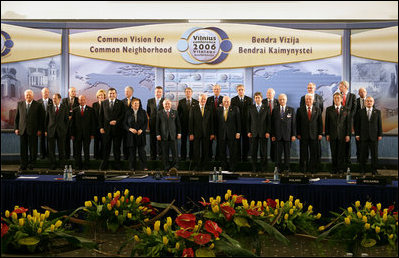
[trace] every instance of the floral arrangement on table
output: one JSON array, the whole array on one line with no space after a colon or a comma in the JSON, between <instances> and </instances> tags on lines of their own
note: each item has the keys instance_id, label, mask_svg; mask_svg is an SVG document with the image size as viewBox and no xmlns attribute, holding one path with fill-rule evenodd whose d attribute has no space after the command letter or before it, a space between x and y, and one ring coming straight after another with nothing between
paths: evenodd
<instances>
[{"instance_id":1,"label":"floral arrangement on table","mask_svg":"<svg viewBox=\"0 0 399 258\"><path fill-rule=\"evenodd\" d=\"M216 253L222 253L231 256L254 256L252 253L242 248L239 243L225 234L218 224L207 219L204 223L201 219L197 221L195 214L180 214L175 220L175 224L172 223L171 216L167 218L162 227L160 219L154 223L153 228L149 227L143 227L141 231L136 231L134 235L130 241L134 241L135 245L131 252L131 256L141 256L156 257L163 256L202 257L215 257ZM126 243L121 247L120 251L125 247Z\"/></svg>"},{"instance_id":2,"label":"floral arrangement on table","mask_svg":"<svg viewBox=\"0 0 399 258\"><path fill-rule=\"evenodd\" d=\"M328 236L334 240L345 241L348 250L356 253L360 246L367 247L371 247L377 244L383 244L388 243L395 248L398 237L398 211L394 212L394 207L393 205L383 209L380 203L375 206L370 202L366 202L364 206L361 205L360 201L357 201L346 209L340 208L344 211L341 214L330 212L337 217L332 222L325 226L321 226L319 230L324 232L318 237L318 241L324 239Z\"/></svg>"},{"instance_id":3,"label":"floral arrangement on table","mask_svg":"<svg viewBox=\"0 0 399 258\"><path fill-rule=\"evenodd\" d=\"M35 208L31 214L27 214L28 209L16 206L12 212L6 210L3 217L1 217L1 235L2 253L6 252L11 249L18 250L23 250L26 246L26 250L30 252L41 251L45 251L50 249L52 242L55 238L64 238L77 247L86 247L93 248L96 244L83 238L70 235L64 229L62 221L58 218L51 218L50 211L46 210L45 213L39 213Z\"/></svg>"},{"instance_id":4,"label":"floral arrangement on table","mask_svg":"<svg viewBox=\"0 0 399 258\"><path fill-rule=\"evenodd\" d=\"M86 201L84 207L77 208L74 213L80 210L86 211L86 220L97 223L104 224L107 229L115 233L121 226L130 226L149 222L151 218L158 214L158 210L152 205L157 205L157 207L164 207L167 205L161 204L151 203L149 198L140 196L136 198L132 195L129 195L129 190L126 188L122 196L119 190L113 193L114 194L109 193L105 196L101 197L101 201L97 196L94 196L93 200Z\"/></svg>"}]
</instances>

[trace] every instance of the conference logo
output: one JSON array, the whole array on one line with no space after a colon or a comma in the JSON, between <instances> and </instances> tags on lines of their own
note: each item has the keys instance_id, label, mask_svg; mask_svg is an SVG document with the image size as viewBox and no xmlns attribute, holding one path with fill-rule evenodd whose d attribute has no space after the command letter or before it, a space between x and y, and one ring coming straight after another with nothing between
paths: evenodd
<instances>
[{"instance_id":1,"label":"conference logo","mask_svg":"<svg viewBox=\"0 0 399 258\"><path fill-rule=\"evenodd\" d=\"M11 49L14 45L14 43L11 39L10 35L4 31L1 31L1 56L3 57L9 54L11 50Z\"/></svg>"},{"instance_id":2,"label":"conference logo","mask_svg":"<svg viewBox=\"0 0 399 258\"><path fill-rule=\"evenodd\" d=\"M216 64L220 63L226 59L228 55L228 53L232 48L232 44L227 34L222 30L216 27L207 27L203 28L197 27L193 27L185 32L181 37L182 38L178 41L177 48L181 53L184 60L192 64Z\"/></svg>"}]
</instances>

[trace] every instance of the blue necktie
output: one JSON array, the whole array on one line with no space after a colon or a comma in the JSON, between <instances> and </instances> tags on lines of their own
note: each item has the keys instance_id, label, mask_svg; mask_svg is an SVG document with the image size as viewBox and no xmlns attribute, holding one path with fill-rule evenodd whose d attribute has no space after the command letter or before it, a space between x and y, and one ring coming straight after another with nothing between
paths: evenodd
<instances>
[{"instance_id":1,"label":"blue necktie","mask_svg":"<svg viewBox=\"0 0 399 258\"><path fill-rule=\"evenodd\" d=\"M284 115L284 108L282 106L281 111L281 115L280 113L282 119Z\"/></svg>"},{"instance_id":2,"label":"blue necktie","mask_svg":"<svg viewBox=\"0 0 399 258\"><path fill-rule=\"evenodd\" d=\"M257 110L259 114L260 108L260 106L257 106Z\"/></svg>"}]
</instances>

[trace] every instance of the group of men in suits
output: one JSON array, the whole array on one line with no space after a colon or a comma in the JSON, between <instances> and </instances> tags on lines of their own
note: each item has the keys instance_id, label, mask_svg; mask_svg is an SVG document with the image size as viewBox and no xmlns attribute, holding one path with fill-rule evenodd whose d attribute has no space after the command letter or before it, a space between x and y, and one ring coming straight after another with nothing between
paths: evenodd
<instances>
[{"instance_id":1,"label":"group of men in suits","mask_svg":"<svg viewBox=\"0 0 399 258\"><path fill-rule=\"evenodd\" d=\"M42 156L48 154L52 168L56 168L55 155L55 145L58 145L60 165L64 165L70 154L70 139L73 139L73 151L77 169L87 169L89 165L89 148L91 140L100 137L102 142L95 151L95 157L102 159L100 170L107 170L112 144L116 169L120 169L121 145L123 140L123 152L125 159L129 159L129 166L133 171L136 166L136 152L138 151L141 169L147 170L145 149L147 122L149 126L151 159L161 158L165 171L177 165L177 141L181 139L181 160L188 158L192 161L194 170L207 170L210 161L213 157L222 164L224 169L236 170L239 161L246 161L251 155L253 171L263 171L267 168L268 156L276 164L276 168L281 172L289 170L291 142L300 139L300 171L315 173L320 162L321 154L320 142L323 134L323 98L315 93L315 84L309 83L307 88L308 93L301 98L300 106L296 111L287 105L287 95L281 94L275 100L275 90L268 88L265 100L260 92L256 92L253 99L245 95L245 88L242 84L236 87L237 97L220 96L221 88L217 84L213 86L213 97L201 94L198 101L192 98L193 91L188 86L185 90L185 98L180 100L176 110L171 109L171 100L163 98L163 88L159 86L155 88L155 96L147 101L147 112L143 110L139 99L133 97L133 88L129 86L125 88L125 99L119 101L116 89L109 88L105 97L105 91L97 93L98 102L93 103L93 109L86 104L86 96L82 95L76 98L76 88L70 87L68 97L61 100L60 94L54 94L50 100L48 88L42 89L42 99L34 102L32 90L25 91L25 100L18 103L15 125L15 133L21 136L21 169L32 168L37 155L37 138L43 136L48 138L48 152L44 140L40 139L40 148ZM373 175L377 172L378 141L382 139L381 112L374 108L374 99L368 96L364 88L359 89L359 100L353 94L348 92L349 83L343 80L333 98L333 105L326 109L325 128L326 141L330 142L332 161L332 173L343 173L350 166L350 137L354 126L361 172L365 173L365 165L370 150ZM81 157L82 146L84 154L84 163ZM266 153L270 142L270 154ZM258 163L258 151L262 162ZM173 154L169 162L169 152ZM215 141L217 148L212 148ZM29 148L31 156L27 157ZM282 159L284 153L284 164Z\"/></svg>"}]
</instances>

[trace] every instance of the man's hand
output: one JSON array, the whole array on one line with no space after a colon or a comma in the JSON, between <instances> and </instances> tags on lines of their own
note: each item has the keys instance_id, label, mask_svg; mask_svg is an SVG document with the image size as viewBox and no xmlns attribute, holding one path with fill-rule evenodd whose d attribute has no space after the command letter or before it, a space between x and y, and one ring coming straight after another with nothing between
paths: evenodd
<instances>
[{"instance_id":1,"label":"man's hand","mask_svg":"<svg viewBox=\"0 0 399 258\"><path fill-rule=\"evenodd\" d=\"M210 135L210 140L216 139L215 135Z\"/></svg>"},{"instance_id":2,"label":"man's hand","mask_svg":"<svg viewBox=\"0 0 399 258\"><path fill-rule=\"evenodd\" d=\"M355 137L357 141L360 141L360 136L357 136Z\"/></svg>"},{"instance_id":3,"label":"man's hand","mask_svg":"<svg viewBox=\"0 0 399 258\"><path fill-rule=\"evenodd\" d=\"M181 139L181 134L177 134L177 139Z\"/></svg>"},{"instance_id":4,"label":"man's hand","mask_svg":"<svg viewBox=\"0 0 399 258\"><path fill-rule=\"evenodd\" d=\"M326 139L329 143L330 139L330 136L328 135L326 135Z\"/></svg>"},{"instance_id":5,"label":"man's hand","mask_svg":"<svg viewBox=\"0 0 399 258\"><path fill-rule=\"evenodd\" d=\"M382 140L382 136L379 136L378 139L379 141Z\"/></svg>"},{"instance_id":6,"label":"man's hand","mask_svg":"<svg viewBox=\"0 0 399 258\"><path fill-rule=\"evenodd\" d=\"M18 135L19 135L19 130L15 130L15 134Z\"/></svg>"},{"instance_id":7,"label":"man's hand","mask_svg":"<svg viewBox=\"0 0 399 258\"><path fill-rule=\"evenodd\" d=\"M240 139L240 133L236 133L236 137L235 135L236 139Z\"/></svg>"},{"instance_id":8,"label":"man's hand","mask_svg":"<svg viewBox=\"0 0 399 258\"><path fill-rule=\"evenodd\" d=\"M275 137L271 137L271 138L273 142L277 140L276 139Z\"/></svg>"},{"instance_id":9,"label":"man's hand","mask_svg":"<svg viewBox=\"0 0 399 258\"><path fill-rule=\"evenodd\" d=\"M101 127L100 132L101 134L105 134L105 130L102 128Z\"/></svg>"},{"instance_id":10,"label":"man's hand","mask_svg":"<svg viewBox=\"0 0 399 258\"><path fill-rule=\"evenodd\" d=\"M116 125L116 120L112 120L112 122L111 120L109 124L112 125Z\"/></svg>"},{"instance_id":11,"label":"man's hand","mask_svg":"<svg viewBox=\"0 0 399 258\"><path fill-rule=\"evenodd\" d=\"M301 139L301 135L297 135L297 137L300 141Z\"/></svg>"},{"instance_id":12,"label":"man's hand","mask_svg":"<svg viewBox=\"0 0 399 258\"><path fill-rule=\"evenodd\" d=\"M266 139L270 138L270 134L268 133L266 133L265 136L265 138L268 138Z\"/></svg>"},{"instance_id":13,"label":"man's hand","mask_svg":"<svg viewBox=\"0 0 399 258\"><path fill-rule=\"evenodd\" d=\"M68 119L71 120L72 118L72 116L68 116Z\"/></svg>"},{"instance_id":14,"label":"man's hand","mask_svg":"<svg viewBox=\"0 0 399 258\"><path fill-rule=\"evenodd\" d=\"M292 135L291 140L293 143L296 139L296 137L294 136L293 137Z\"/></svg>"},{"instance_id":15,"label":"man's hand","mask_svg":"<svg viewBox=\"0 0 399 258\"><path fill-rule=\"evenodd\" d=\"M159 141L161 141L161 136L159 134L157 137L158 142Z\"/></svg>"},{"instance_id":16,"label":"man's hand","mask_svg":"<svg viewBox=\"0 0 399 258\"><path fill-rule=\"evenodd\" d=\"M318 138L318 140L322 140L322 135L319 135Z\"/></svg>"},{"instance_id":17,"label":"man's hand","mask_svg":"<svg viewBox=\"0 0 399 258\"><path fill-rule=\"evenodd\" d=\"M37 134L37 136L41 136L41 131L38 131Z\"/></svg>"},{"instance_id":18,"label":"man's hand","mask_svg":"<svg viewBox=\"0 0 399 258\"><path fill-rule=\"evenodd\" d=\"M252 133L248 133L248 138L252 138Z\"/></svg>"},{"instance_id":19,"label":"man's hand","mask_svg":"<svg viewBox=\"0 0 399 258\"><path fill-rule=\"evenodd\" d=\"M350 136L346 136L345 138L345 142L349 142L350 140Z\"/></svg>"},{"instance_id":20,"label":"man's hand","mask_svg":"<svg viewBox=\"0 0 399 258\"><path fill-rule=\"evenodd\" d=\"M91 134L90 139L94 139L94 135L92 135Z\"/></svg>"},{"instance_id":21,"label":"man's hand","mask_svg":"<svg viewBox=\"0 0 399 258\"><path fill-rule=\"evenodd\" d=\"M141 135L143 131L144 130L139 129L137 132L138 135Z\"/></svg>"},{"instance_id":22,"label":"man's hand","mask_svg":"<svg viewBox=\"0 0 399 258\"><path fill-rule=\"evenodd\" d=\"M192 141L194 140L194 135L192 134L189 136L189 140Z\"/></svg>"},{"instance_id":23,"label":"man's hand","mask_svg":"<svg viewBox=\"0 0 399 258\"><path fill-rule=\"evenodd\" d=\"M47 137L47 132L45 132L45 136Z\"/></svg>"}]
</instances>

